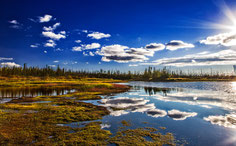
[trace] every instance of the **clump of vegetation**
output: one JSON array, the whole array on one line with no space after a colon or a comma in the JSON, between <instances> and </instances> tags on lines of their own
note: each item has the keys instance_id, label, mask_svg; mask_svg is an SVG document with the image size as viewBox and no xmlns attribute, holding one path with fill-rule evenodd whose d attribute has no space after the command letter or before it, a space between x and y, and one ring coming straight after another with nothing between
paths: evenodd
<instances>
[{"instance_id":1,"label":"clump of vegetation","mask_svg":"<svg viewBox=\"0 0 236 146\"><path fill-rule=\"evenodd\" d=\"M123 126L131 126L131 125L130 121L128 121L122 120L121 122Z\"/></svg>"},{"instance_id":2,"label":"clump of vegetation","mask_svg":"<svg viewBox=\"0 0 236 146\"><path fill-rule=\"evenodd\" d=\"M158 129L146 127L147 128L142 128L132 129L122 130L118 132L117 133L115 136L110 139L109 140L110 143L118 145L131 145L144 146L148 145L152 146L161 145L175 145L175 141L174 137L171 133L167 133L164 135L160 133L158 133Z\"/></svg>"}]
</instances>

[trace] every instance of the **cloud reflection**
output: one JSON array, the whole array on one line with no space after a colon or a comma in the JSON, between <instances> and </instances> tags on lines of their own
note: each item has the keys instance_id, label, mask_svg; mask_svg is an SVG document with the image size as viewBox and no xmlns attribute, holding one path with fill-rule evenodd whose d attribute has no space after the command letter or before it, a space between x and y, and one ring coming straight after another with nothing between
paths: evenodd
<instances>
[{"instance_id":1,"label":"cloud reflection","mask_svg":"<svg viewBox=\"0 0 236 146\"><path fill-rule=\"evenodd\" d=\"M226 127L231 128L236 128L236 115L232 114L226 114L225 116L219 115L213 116L213 115L206 117L204 117L204 120L211 122L211 124L215 124L217 125Z\"/></svg>"},{"instance_id":2,"label":"cloud reflection","mask_svg":"<svg viewBox=\"0 0 236 146\"><path fill-rule=\"evenodd\" d=\"M168 111L168 116L174 120L184 120L189 117L193 117L197 115L197 113L193 112L184 112L177 110L173 109L175 110Z\"/></svg>"}]
</instances>

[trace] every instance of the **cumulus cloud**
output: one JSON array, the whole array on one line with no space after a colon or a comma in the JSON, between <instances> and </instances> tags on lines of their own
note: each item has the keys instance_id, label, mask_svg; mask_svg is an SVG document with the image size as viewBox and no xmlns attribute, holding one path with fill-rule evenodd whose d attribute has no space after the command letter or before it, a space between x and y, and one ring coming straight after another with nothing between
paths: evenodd
<instances>
[{"instance_id":1,"label":"cumulus cloud","mask_svg":"<svg viewBox=\"0 0 236 146\"><path fill-rule=\"evenodd\" d=\"M54 48L56 45L55 41L51 40L48 40L47 43L44 44L45 47L50 47Z\"/></svg>"},{"instance_id":2,"label":"cumulus cloud","mask_svg":"<svg viewBox=\"0 0 236 146\"><path fill-rule=\"evenodd\" d=\"M89 52L90 57L91 56L94 56L94 53L93 52Z\"/></svg>"},{"instance_id":3,"label":"cumulus cloud","mask_svg":"<svg viewBox=\"0 0 236 146\"><path fill-rule=\"evenodd\" d=\"M39 17L39 21L40 23L49 22L52 18L52 16L47 14L42 17Z\"/></svg>"},{"instance_id":4,"label":"cumulus cloud","mask_svg":"<svg viewBox=\"0 0 236 146\"><path fill-rule=\"evenodd\" d=\"M78 51L87 50L100 48L102 46L98 43L93 43L91 44L84 44L80 46L77 46L73 47L72 51ZM90 56L94 56L95 54L91 52L92 53L89 53ZM87 54L84 52L83 51L84 56L88 56L88 54Z\"/></svg>"},{"instance_id":5,"label":"cumulus cloud","mask_svg":"<svg viewBox=\"0 0 236 146\"><path fill-rule=\"evenodd\" d=\"M82 51L82 48L80 46L76 46L72 48L72 51Z\"/></svg>"},{"instance_id":6,"label":"cumulus cloud","mask_svg":"<svg viewBox=\"0 0 236 146\"><path fill-rule=\"evenodd\" d=\"M100 48L102 46L98 43L94 43L90 44L82 45L82 47L84 50L95 49Z\"/></svg>"},{"instance_id":7,"label":"cumulus cloud","mask_svg":"<svg viewBox=\"0 0 236 146\"><path fill-rule=\"evenodd\" d=\"M38 48L40 44L33 44L29 46L32 48Z\"/></svg>"},{"instance_id":8,"label":"cumulus cloud","mask_svg":"<svg viewBox=\"0 0 236 146\"><path fill-rule=\"evenodd\" d=\"M64 31L60 31L59 33L55 33L54 30L61 25L59 24L61 23L56 23L51 27L52 26L47 27L43 27L43 30L42 35L45 37L47 37L51 39L56 40L65 39L66 37L66 32Z\"/></svg>"},{"instance_id":9,"label":"cumulus cloud","mask_svg":"<svg viewBox=\"0 0 236 146\"><path fill-rule=\"evenodd\" d=\"M76 43L81 43L83 41L79 40L75 40Z\"/></svg>"},{"instance_id":10,"label":"cumulus cloud","mask_svg":"<svg viewBox=\"0 0 236 146\"><path fill-rule=\"evenodd\" d=\"M82 32L87 33L88 33L88 30L82 30Z\"/></svg>"},{"instance_id":11,"label":"cumulus cloud","mask_svg":"<svg viewBox=\"0 0 236 146\"><path fill-rule=\"evenodd\" d=\"M193 117L197 115L197 113L193 112L185 112L177 110L173 109L175 110L172 110L168 111L168 116L172 118L174 120L184 120L189 117Z\"/></svg>"},{"instance_id":12,"label":"cumulus cloud","mask_svg":"<svg viewBox=\"0 0 236 146\"><path fill-rule=\"evenodd\" d=\"M47 52L45 49L44 53L46 54Z\"/></svg>"},{"instance_id":13,"label":"cumulus cloud","mask_svg":"<svg viewBox=\"0 0 236 146\"><path fill-rule=\"evenodd\" d=\"M62 31L57 34L51 31L43 31L42 34L43 36L56 40L65 39L66 38L65 31Z\"/></svg>"},{"instance_id":14,"label":"cumulus cloud","mask_svg":"<svg viewBox=\"0 0 236 146\"><path fill-rule=\"evenodd\" d=\"M57 63L60 61L56 60L52 62Z\"/></svg>"},{"instance_id":15,"label":"cumulus cloud","mask_svg":"<svg viewBox=\"0 0 236 146\"><path fill-rule=\"evenodd\" d=\"M231 128L236 128L236 116L233 114L227 114L224 116L220 115L212 116L204 117L204 120L211 122L211 124L215 124L217 125L226 127Z\"/></svg>"},{"instance_id":16,"label":"cumulus cloud","mask_svg":"<svg viewBox=\"0 0 236 146\"><path fill-rule=\"evenodd\" d=\"M100 53L99 51L99 55L102 55L102 61L104 61L108 62L113 61L121 63L134 62L141 62L149 59L145 56L153 56L154 52L152 51L150 51L144 48L130 48L126 46L119 45L115 44L117 45L113 45L102 47Z\"/></svg>"},{"instance_id":17,"label":"cumulus cloud","mask_svg":"<svg viewBox=\"0 0 236 146\"><path fill-rule=\"evenodd\" d=\"M229 50L224 50L210 54L206 52L202 53L193 54L189 55L186 55L182 57L169 58L165 58L156 60L151 63L140 63L143 65L156 65L175 66L181 66L179 67L186 66L200 66L219 65L234 65L236 61L236 51L228 49Z\"/></svg>"},{"instance_id":18,"label":"cumulus cloud","mask_svg":"<svg viewBox=\"0 0 236 146\"><path fill-rule=\"evenodd\" d=\"M94 32L89 34L86 36L93 38L93 39L97 39L108 38L112 36L110 34L106 34L99 32Z\"/></svg>"},{"instance_id":19,"label":"cumulus cloud","mask_svg":"<svg viewBox=\"0 0 236 146\"><path fill-rule=\"evenodd\" d=\"M147 45L146 44L145 48L151 50L156 51L160 51L165 49L165 45L164 45L160 43L151 43Z\"/></svg>"},{"instance_id":20,"label":"cumulus cloud","mask_svg":"<svg viewBox=\"0 0 236 146\"><path fill-rule=\"evenodd\" d=\"M216 35L207 37L205 40L201 40L200 43L208 45L219 45L228 46L226 47L231 46L235 46L236 44L236 33L235 33L229 32L231 33L223 33Z\"/></svg>"},{"instance_id":21,"label":"cumulus cloud","mask_svg":"<svg viewBox=\"0 0 236 146\"><path fill-rule=\"evenodd\" d=\"M15 63L16 62L2 62L1 64L2 66L13 67L20 67L20 65Z\"/></svg>"},{"instance_id":22,"label":"cumulus cloud","mask_svg":"<svg viewBox=\"0 0 236 146\"><path fill-rule=\"evenodd\" d=\"M169 50L173 51L176 50L184 48L192 48L195 46L192 44L186 43L180 40L174 40L170 41L170 42L166 44L166 49Z\"/></svg>"},{"instance_id":23,"label":"cumulus cloud","mask_svg":"<svg viewBox=\"0 0 236 146\"><path fill-rule=\"evenodd\" d=\"M56 29L56 28L60 26L60 23L56 23L51 27L52 26L46 27L44 25L43 30L46 31L52 31Z\"/></svg>"}]
</instances>

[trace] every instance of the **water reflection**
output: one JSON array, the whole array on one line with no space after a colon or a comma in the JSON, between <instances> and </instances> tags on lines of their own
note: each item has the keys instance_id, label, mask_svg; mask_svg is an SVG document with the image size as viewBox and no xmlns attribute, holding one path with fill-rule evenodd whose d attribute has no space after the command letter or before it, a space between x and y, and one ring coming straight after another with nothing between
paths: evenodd
<instances>
[{"instance_id":1,"label":"water reflection","mask_svg":"<svg viewBox=\"0 0 236 146\"><path fill-rule=\"evenodd\" d=\"M201 90L192 89L176 88L164 88L148 87L144 87L146 94L150 95L154 98L164 101L169 102L174 102L185 103L191 105L198 105L206 108L210 108L215 106L220 107L227 110L234 111L236 110L236 95L219 91Z\"/></svg>"},{"instance_id":2,"label":"water reflection","mask_svg":"<svg viewBox=\"0 0 236 146\"><path fill-rule=\"evenodd\" d=\"M173 92L173 91L176 92L180 92L183 90L180 88L162 88L148 87L144 87L144 91L149 95L151 96L159 93L165 95L163 96L167 96L167 94Z\"/></svg>"},{"instance_id":3,"label":"water reflection","mask_svg":"<svg viewBox=\"0 0 236 146\"><path fill-rule=\"evenodd\" d=\"M197 113L195 112L184 112L177 110L173 109L175 110L172 110L168 111L168 116L174 119L175 120L184 120L189 117L193 117L197 115Z\"/></svg>"},{"instance_id":4,"label":"water reflection","mask_svg":"<svg viewBox=\"0 0 236 146\"><path fill-rule=\"evenodd\" d=\"M204 120L211 122L213 124L214 124L226 127L232 128L236 128L236 115L232 114L227 114L224 116L221 115L213 116L204 117Z\"/></svg>"},{"instance_id":5,"label":"water reflection","mask_svg":"<svg viewBox=\"0 0 236 146\"><path fill-rule=\"evenodd\" d=\"M185 120L186 118L193 117L197 115L197 113L193 112L187 112L176 110L175 109L167 111L156 108L155 104L149 102L151 101L143 98L136 98L122 97L118 97L116 98L112 98L102 99L101 102L103 106L108 107L111 116L118 116L125 115L131 113L144 113L148 115L149 116L157 118L160 117L164 117L167 115L174 120Z\"/></svg>"},{"instance_id":6,"label":"water reflection","mask_svg":"<svg viewBox=\"0 0 236 146\"><path fill-rule=\"evenodd\" d=\"M52 87L48 88L42 87L39 87L35 88L0 88L0 98L12 98L29 97L42 96L42 95L46 96L50 96L63 95L68 93L69 92L74 92L75 90L70 87L60 87L54 88Z\"/></svg>"}]
</instances>

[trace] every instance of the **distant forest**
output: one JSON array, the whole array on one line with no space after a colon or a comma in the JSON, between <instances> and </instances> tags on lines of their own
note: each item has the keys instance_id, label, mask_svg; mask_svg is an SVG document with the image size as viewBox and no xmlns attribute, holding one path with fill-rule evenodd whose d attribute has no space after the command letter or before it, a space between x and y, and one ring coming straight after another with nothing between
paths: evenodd
<instances>
[{"instance_id":1,"label":"distant forest","mask_svg":"<svg viewBox=\"0 0 236 146\"><path fill-rule=\"evenodd\" d=\"M194 74L187 74L180 70L176 71L173 71L169 70L165 67L161 69L157 69L154 67L149 67L145 69L145 70L141 72L137 72L135 71L133 72L129 71L125 72L121 72L118 70L102 70L102 69L98 71L89 71L83 70L73 71L69 69L60 68L58 65L57 68L53 68L49 66L43 67L45 68L33 67L28 67L25 63L23 67L5 67L7 66L0 67L0 76L7 77L19 76L23 76L28 77L28 76L41 77L53 77L64 76L70 78L81 78L85 77L96 78L108 78L126 80L152 81L164 81L169 80L169 81L183 78L196 80L201 79L232 79L236 76L231 75L215 74L204 73Z\"/></svg>"}]
</instances>

